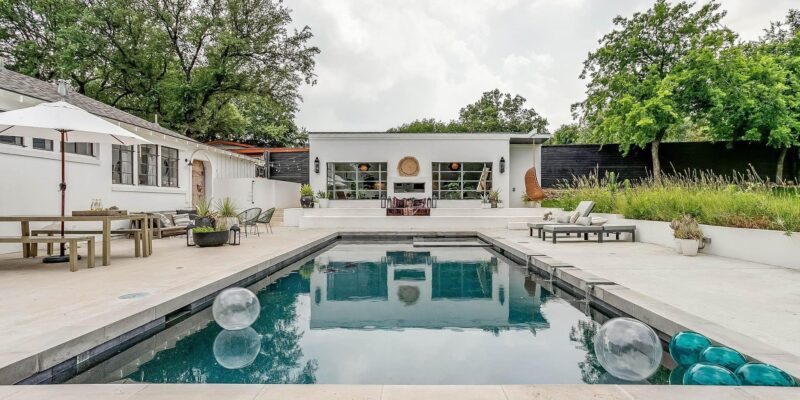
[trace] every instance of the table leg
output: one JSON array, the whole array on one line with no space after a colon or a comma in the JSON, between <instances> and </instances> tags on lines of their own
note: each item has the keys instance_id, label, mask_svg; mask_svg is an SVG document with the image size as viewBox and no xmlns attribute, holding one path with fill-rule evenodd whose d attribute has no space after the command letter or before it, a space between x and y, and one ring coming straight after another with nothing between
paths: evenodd
<instances>
[{"instance_id":1,"label":"table leg","mask_svg":"<svg viewBox=\"0 0 800 400\"><path fill-rule=\"evenodd\" d=\"M110 265L110 220L104 217L102 221L103 227L102 241L103 240L102 246L102 250L103 266L107 266Z\"/></svg>"},{"instance_id":2,"label":"table leg","mask_svg":"<svg viewBox=\"0 0 800 400\"><path fill-rule=\"evenodd\" d=\"M145 215L142 221L142 227L143 249L143 253L144 257L149 257L152 253L152 244L153 234L151 230L149 216Z\"/></svg>"},{"instance_id":3,"label":"table leg","mask_svg":"<svg viewBox=\"0 0 800 400\"><path fill-rule=\"evenodd\" d=\"M69 240L69 267L71 272L75 272L77 268L77 240Z\"/></svg>"},{"instance_id":4,"label":"table leg","mask_svg":"<svg viewBox=\"0 0 800 400\"><path fill-rule=\"evenodd\" d=\"M92 237L88 242L87 249L87 258L88 256L87 264L87 268L94 268L95 266L95 241Z\"/></svg>"},{"instance_id":5,"label":"table leg","mask_svg":"<svg viewBox=\"0 0 800 400\"><path fill-rule=\"evenodd\" d=\"M143 236L141 231L134 233L133 238L135 246L135 257L142 257L142 242L144 241Z\"/></svg>"},{"instance_id":6,"label":"table leg","mask_svg":"<svg viewBox=\"0 0 800 400\"><path fill-rule=\"evenodd\" d=\"M30 229L28 221L21 221L21 236L24 237L30 236ZM31 245L23 241L22 246L23 258L27 258L31 256Z\"/></svg>"}]
</instances>

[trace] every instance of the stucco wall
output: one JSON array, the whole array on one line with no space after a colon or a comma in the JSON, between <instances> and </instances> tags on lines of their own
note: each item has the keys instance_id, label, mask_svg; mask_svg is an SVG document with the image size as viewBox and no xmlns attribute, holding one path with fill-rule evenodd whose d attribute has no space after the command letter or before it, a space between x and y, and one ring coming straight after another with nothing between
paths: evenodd
<instances>
[{"instance_id":1,"label":"stucco wall","mask_svg":"<svg viewBox=\"0 0 800 400\"><path fill-rule=\"evenodd\" d=\"M432 162L492 162L493 188L500 191L502 201L506 204L519 192L512 192L510 184L511 171L512 166L534 164L534 145L522 145L531 151L515 151L515 154L524 155L523 159L515 164L507 135L498 134L331 134L320 133L309 135L310 149L310 183L315 191L324 190L326 184L327 162L386 162L388 170L387 195L393 197L393 183L397 181L410 182L426 182L426 190L424 197L431 197ZM405 156L414 156L420 164L420 172L416 178L400 177L397 171L397 163ZM375 201L363 200L348 200L344 201L332 201L329 207L375 207ZM440 207L457 206L462 202L449 202L440 202ZM474 207L480 203L466 200L459 206ZM500 173L500 161L503 157L506 161L505 173ZM317 157L320 162L319 173L314 173L314 161ZM421 193L415 197L423 197Z\"/></svg>"},{"instance_id":2,"label":"stucco wall","mask_svg":"<svg viewBox=\"0 0 800 400\"><path fill-rule=\"evenodd\" d=\"M274 207L277 208L283 208L300 207L299 194L300 184L296 183L259 178L220 178L215 183L215 190L220 196L216 198L228 197L232 198L235 202L238 208L242 210L253 207L258 207L264 210Z\"/></svg>"}]
</instances>

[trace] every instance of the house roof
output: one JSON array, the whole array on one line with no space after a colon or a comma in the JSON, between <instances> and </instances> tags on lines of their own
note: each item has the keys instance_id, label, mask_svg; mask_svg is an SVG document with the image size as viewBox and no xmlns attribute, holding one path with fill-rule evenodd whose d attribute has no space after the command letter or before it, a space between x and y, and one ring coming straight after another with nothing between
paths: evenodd
<instances>
[{"instance_id":1,"label":"house roof","mask_svg":"<svg viewBox=\"0 0 800 400\"><path fill-rule=\"evenodd\" d=\"M0 89L41 100L50 102L62 100L81 108L98 116L128 124L173 137L197 143L197 141L187 136L172 131L152 122L143 119L86 96L70 91L63 97L57 93L57 85L12 71L0 66Z\"/></svg>"},{"instance_id":2,"label":"house roof","mask_svg":"<svg viewBox=\"0 0 800 400\"><path fill-rule=\"evenodd\" d=\"M550 134L542 134L530 132L465 132L443 133L439 132L425 133L404 133L382 132L309 132L309 137L313 138L338 139L387 139L391 140L402 139L436 139L473 140L477 139L502 140L507 140L512 144L540 144L550 138Z\"/></svg>"},{"instance_id":3,"label":"house roof","mask_svg":"<svg viewBox=\"0 0 800 400\"><path fill-rule=\"evenodd\" d=\"M211 141L205 142L205 144L213 146L218 145L224 145L240 147L245 148L255 148L256 146L245 143L236 142L223 140L213 140Z\"/></svg>"},{"instance_id":4,"label":"house roof","mask_svg":"<svg viewBox=\"0 0 800 400\"><path fill-rule=\"evenodd\" d=\"M273 148L257 147L250 144L224 140L212 140L204 143L207 145L216 147L223 146L240 147L233 149L226 149L229 151L254 157L258 157L262 155L266 152L275 153L296 153L309 152L309 148Z\"/></svg>"}]
</instances>

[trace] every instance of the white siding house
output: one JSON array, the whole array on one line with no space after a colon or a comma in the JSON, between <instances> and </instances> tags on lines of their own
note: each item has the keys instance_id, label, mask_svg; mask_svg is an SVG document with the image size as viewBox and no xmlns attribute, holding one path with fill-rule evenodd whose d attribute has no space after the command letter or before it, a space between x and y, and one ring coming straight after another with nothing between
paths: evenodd
<instances>
[{"instance_id":1,"label":"white siding house","mask_svg":"<svg viewBox=\"0 0 800 400\"><path fill-rule=\"evenodd\" d=\"M148 140L154 144L132 147L113 146L109 144L67 144L66 151L67 212L89 208L93 199L100 199L105 207L114 206L131 211L153 211L191 208L199 196L210 198L232 197L241 208L258 207L290 207L296 205L297 184L256 178L256 166L259 160L202 144L182 135L79 94L69 93L64 97L58 95L56 85L0 68L0 112L32 106L42 102L64 100L120 126ZM57 191L60 178L60 151L58 143L39 139L5 136L0 137L0 215L38 214L55 216L59 211L60 198ZM19 226L4 222L0 227L0 234L19 234ZM18 246L3 246L0 252L18 251Z\"/></svg>"},{"instance_id":2,"label":"white siding house","mask_svg":"<svg viewBox=\"0 0 800 400\"><path fill-rule=\"evenodd\" d=\"M521 196L525 193L524 174L530 168L535 166L538 174L541 170L541 144L550 136L522 133L432 133L327 132L309 134L310 150L310 183L315 191L326 190L331 198L330 207L365 208L380 207L381 198L410 197L436 199L438 208L480 208L480 195L486 193L480 187L499 191L502 202L508 207L523 207ZM419 166L418 172L410 176L401 172L399 162L408 157L414 158Z\"/></svg>"}]
</instances>

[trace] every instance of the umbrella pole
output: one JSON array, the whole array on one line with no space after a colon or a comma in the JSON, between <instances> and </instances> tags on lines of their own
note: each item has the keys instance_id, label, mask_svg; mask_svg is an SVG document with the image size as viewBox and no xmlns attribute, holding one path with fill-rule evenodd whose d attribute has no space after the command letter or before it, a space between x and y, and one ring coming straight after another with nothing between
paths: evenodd
<instances>
[{"instance_id":1,"label":"umbrella pole","mask_svg":"<svg viewBox=\"0 0 800 400\"><path fill-rule=\"evenodd\" d=\"M65 176L65 140L66 130L59 130L61 137L60 144L61 166L61 182L59 186L59 190L61 193L61 212L60 231L62 239L65 235L65 222L63 218L65 215L65 193L66 189ZM60 245L60 254L56 256L50 256L43 259L43 262L48 263L55 263L68 262L69 258L65 253L65 243L61 242Z\"/></svg>"}]
</instances>

